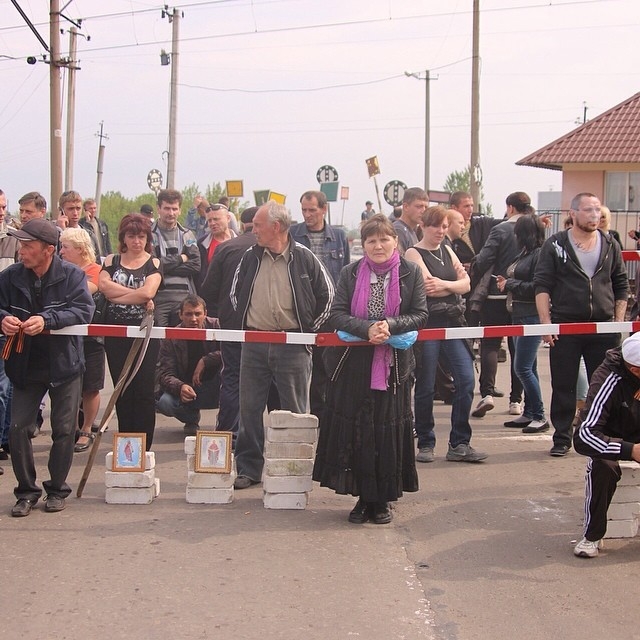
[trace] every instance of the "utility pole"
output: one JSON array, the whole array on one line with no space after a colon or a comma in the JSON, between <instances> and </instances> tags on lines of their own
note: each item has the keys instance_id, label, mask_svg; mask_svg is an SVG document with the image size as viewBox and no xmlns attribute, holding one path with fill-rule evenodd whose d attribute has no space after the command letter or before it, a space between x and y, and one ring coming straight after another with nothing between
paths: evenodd
<instances>
[{"instance_id":1,"label":"utility pole","mask_svg":"<svg viewBox=\"0 0 640 640\"><path fill-rule=\"evenodd\" d=\"M162 12L162 17L168 17L169 21L172 25L172 49L171 53L170 100L169 129L167 180L167 188L175 189L176 143L177 105L178 60L179 26L181 17L183 17L183 13L174 7L170 14L166 5Z\"/></svg>"},{"instance_id":2,"label":"utility pole","mask_svg":"<svg viewBox=\"0 0 640 640\"><path fill-rule=\"evenodd\" d=\"M420 80L425 79L425 131L424 154L425 158L424 173L424 189L428 194L430 187L430 81L438 78L431 78L429 70L426 70L424 79L418 72L404 72L405 76L414 78Z\"/></svg>"},{"instance_id":3,"label":"utility pole","mask_svg":"<svg viewBox=\"0 0 640 640\"><path fill-rule=\"evenodd\" d=\"M103 133L103 120L100 123L100 130L98 134L96 134L99 138L99 144L97 166L97 173L95 199L97 208L96 215L99 219L100 213L100 206L102 185L103 169L105 146L103 143L103 139L108 139L107 135Z\"/></svg>"},{"instance_id":4,"label":"utility pole","mask_svg":"<svg viewBox=\"0 0 640 640\"><path fill-rule=\"evenodd\" d=\"M62 133L62 109L60 69L60 13L59 0L50 0L50 135L51 193L50 208L53 218L57 218L57 204L63 189Z\"/></svg>"},{"instance_id":5,"label":"utility pole","mask_svg":"<svg viewBox=\"0 0 640 640\"><path fill-rule=\"evenodd\" d=\"M425 72L425 163L424 170L425 174L424 181L424 188L428 196L430 185L430 73L428 69Z\"/></svg>"},{"instance_id":6,"label":"utility pole","mask_svg":"<svg viewBox=\"0 0 640 640\"><path fill-rule=\"evenodd\" d=\"M68 70L67 103L66 134L65 176L65 191L71 190L73 186L74 139L75 133L75 92L77 64L77 39L78 33L76 27L72 26L69 31L70 36Z\"/></svg>"},{"instance_id":7,"label":"utility pole","mask_svg":"<svg viewBox=\"0 0 640 640\"><path fill-rule=\"evenodd\" d=\"M479 80L480 66L479 43L479 28L480 10L479 6L480 0L473 0L473 33L472 56L472 91L471 114L471 142L470 177L470 189L474 202L476 211L480 211L480 201L482 178L482 174L480 164L480 155L479 132L480 125L479 106Z\"/></svg>"}]
</instances>

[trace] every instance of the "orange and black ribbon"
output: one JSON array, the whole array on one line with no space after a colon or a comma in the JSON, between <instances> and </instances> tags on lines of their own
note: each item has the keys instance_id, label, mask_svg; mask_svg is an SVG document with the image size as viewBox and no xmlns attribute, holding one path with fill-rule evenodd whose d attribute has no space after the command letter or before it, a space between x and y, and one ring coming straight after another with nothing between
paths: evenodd
<instances>
[{"instance_id":1,"label":"orange and black ribbon","mask_svg":"<svg viewBox=\"0 0 640 640\"><path fill-rule=\"evenodd\" d=\"M9 336L2 351L1 356L3 360L8 360L15 343L15 349L16 353L22 353L24 344L24 332L22 328L17 332L19 333Z\"/></svg>"}]
</instances>

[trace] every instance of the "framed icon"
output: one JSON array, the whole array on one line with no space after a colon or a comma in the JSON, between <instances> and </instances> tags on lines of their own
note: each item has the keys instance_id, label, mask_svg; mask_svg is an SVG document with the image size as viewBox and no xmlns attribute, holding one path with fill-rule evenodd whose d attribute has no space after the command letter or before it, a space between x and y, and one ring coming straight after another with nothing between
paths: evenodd
<instances>
[{"instance_id":1,"label":"framed icon","mask_svg":"<svg viewBox=\"0 0 640 640\"><path fill-rule=\"evenodd\" d=\"M196 435L196 448L195 471L205 473L212 473L227 474L231 473L232 467L232 433L219 431L198 431Z\"/></svg>"},{"instance_id":2,"label":"framed icon","mask_svg":"<svg viewBox=\"0 0 640 640\"><path fill-rule=\"evenodd\" d=\"M117 472L144 472L146 459L146 433L127 433L123 432L114 434L113 447L113 456L112 471Z\"/></svg>"}]
</instances>

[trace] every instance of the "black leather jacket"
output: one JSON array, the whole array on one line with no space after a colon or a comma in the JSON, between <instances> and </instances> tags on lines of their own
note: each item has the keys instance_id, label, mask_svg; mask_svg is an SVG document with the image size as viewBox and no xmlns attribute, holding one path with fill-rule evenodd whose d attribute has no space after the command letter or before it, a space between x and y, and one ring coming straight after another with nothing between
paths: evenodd
<instances>
[{"instance_id":1,"label":"black leather jacket","mask_svg":"<svg viewBox=\"0 0 640 640\"><path fill-rule=\"evenodd\" d=\"M401 304L399 316L386 318L392 335L427 328L428 314L423 276L418 266L401 258L399 270ZM343 268L339 281L328 324L335 330L342 330L368 341L368 329L374 321L351 316L351 302L354 292L360 260ZM396 368L396 382L401 383L407 379L415 367L413 349L401 350L393 349ZM369 348L362 346L358 347L336 347L331 359L324 358L328 368L327 374L331 377L339 363L346 349L353 349Z\"/></svg>"}]
</instances>

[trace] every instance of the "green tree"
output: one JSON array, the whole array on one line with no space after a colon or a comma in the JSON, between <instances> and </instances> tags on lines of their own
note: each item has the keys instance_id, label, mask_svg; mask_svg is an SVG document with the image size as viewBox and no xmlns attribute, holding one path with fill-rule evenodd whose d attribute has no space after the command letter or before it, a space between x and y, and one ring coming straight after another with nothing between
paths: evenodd
<instances>
[{"instance_id":1,"label":"green tree","mask_svg":"<svg viewBox=\"0 0 640 640\"><path fill-rule=\"evenodd\" d=\"M446 179L443 188L446 192L453 193L457 191L471 192L471 174L470 167L468 166L460 171L454 171L449 174ZM484 199L484 193L482 187L480 189L480 201L477 205L480 212L484 209L487 215L492 215L492 204L483 205Z\"/></svg>"}]
</instances>

